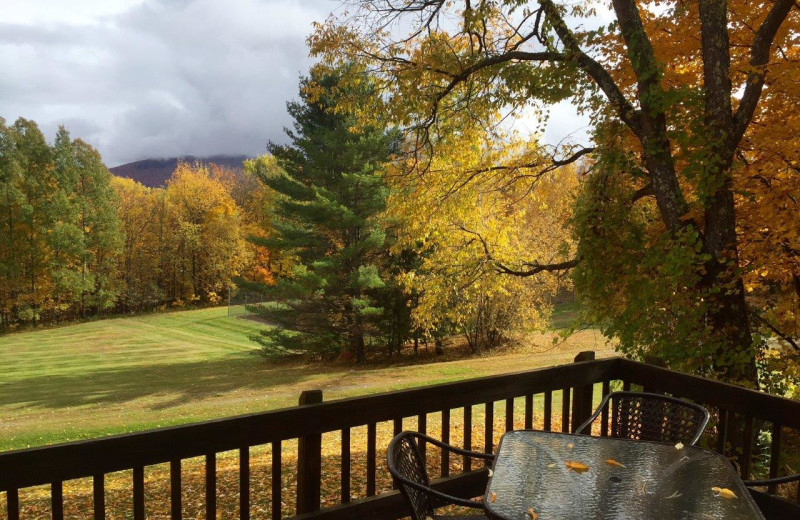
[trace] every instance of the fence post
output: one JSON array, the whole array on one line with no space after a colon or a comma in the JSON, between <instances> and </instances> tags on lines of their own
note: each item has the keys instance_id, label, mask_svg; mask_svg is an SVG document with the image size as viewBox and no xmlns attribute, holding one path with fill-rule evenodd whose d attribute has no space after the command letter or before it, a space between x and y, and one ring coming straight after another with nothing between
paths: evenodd
<instances>
[{"instance_id":1,"label":"fence post","mask_svg":"<svg viewBox=\"0 0 800 520\"><path fill-rule=\"evenodd\" d=\"M593 396L593 383L588 385L578 386L574 387L573 392L572 417L572 432L574 433L579 426L587 419L589 418L592 412ZM595 360L595 351L582 351L575 357L574 362L590 361Z\"/></svg>"},{"instance_id":2,"label":"fence post","mask_svg":"<svg viewBox=\"0 0 800 520\"><path fill-rule=\"evenodd\" d=\"M298 443L297 504L297 515L320 510L321 478L321 434L314 434L299 438ZM321 403L323 399L322 390L310 390L301 392L298 405Z\"/></svg>"}]
</instances>

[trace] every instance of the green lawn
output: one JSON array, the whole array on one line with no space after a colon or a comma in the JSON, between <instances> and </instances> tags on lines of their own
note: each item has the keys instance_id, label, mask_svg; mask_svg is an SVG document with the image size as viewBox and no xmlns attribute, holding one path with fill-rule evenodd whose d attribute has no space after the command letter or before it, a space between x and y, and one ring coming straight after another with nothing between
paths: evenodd
<instances>
[{"instance_id":1,"label":"green lawn","mask_svg":"<svg viewBox=\"0 0 800 520\"><path fill-rule=\"evenodd\" d=\"M448 351L447 361L412 364L408 358L399 364L378 363L364 367L340 364L267 363L247 336L263 326L253 321L227 316L226 307L113 319L37 331L27 331L0 337L0 418L0 451L201 420L294 405L302 389L323 388L326 400L569 362L579 350L597 350L599 355L612 355L613 351L595 330L580 331L554 348L551 333L533 334L525 346L478 358L464 358Z\"/></svg>"}]
</instances>

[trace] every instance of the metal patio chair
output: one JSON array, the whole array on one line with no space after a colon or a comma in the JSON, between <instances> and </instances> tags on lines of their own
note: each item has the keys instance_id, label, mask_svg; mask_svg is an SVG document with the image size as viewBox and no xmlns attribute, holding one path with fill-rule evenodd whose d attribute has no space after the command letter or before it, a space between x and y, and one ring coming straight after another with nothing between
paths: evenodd
<instances>
[{"instance_id":1,"label":"metal patio chair","mask_svg":"<svg viewBox=\"0 0 800 520\"><path fill-rule=\"evenodd\" d=\"M591 417L576 429L576 433L591 433L591 425L608 406L609 408L609 437L676 443L681 442L692 446L698 441L709 420L709 413L703 406L681 399L664 395L651 393L622 391L623 392L613 392L605 396Z\"/></svg>"},{"instance_id":2,"label":"metal patio chair","mask_svg":"<svg viewBox=\"0 0 800 520\"><path fill-rule=\"evenodd\" d=\"M483 504L479 502L449 495L436 490L431 487L424 460L419 449L420 441L460 455L491 461L495 458L490 454L465 450L448 445L421 433L406 431L394 437L390 443L387 452L388 469L406 501L413 520L474 520L487 518L482 514L464 515L457 516L437 515L434 509L446 505L456 505L483 510Z\"/></svg>"}]
</instances>

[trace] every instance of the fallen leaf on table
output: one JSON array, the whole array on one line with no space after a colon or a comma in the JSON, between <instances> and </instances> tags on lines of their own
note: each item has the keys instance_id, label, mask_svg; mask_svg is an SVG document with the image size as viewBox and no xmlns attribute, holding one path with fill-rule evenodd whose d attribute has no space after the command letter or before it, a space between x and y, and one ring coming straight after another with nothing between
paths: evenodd
<instances>
[{"instance_id":1,"label":"fallen leaf on table","mask_svg":"<svg viewBox=\"0 0 800 520\"><path fill-rule=\"evenodd\" d=\"M604 461L608 464L612 466L623 467L623 468L626 466L621 463L613 459L607 459Z\"/></svg>"},{"instance_id":2,"label":"fallen leaf on table","mask_svg":"<svg viewBox=\"0 0 800 520\"><path fill-rule=\"evenodd\" d=\"M679 450L683 449L684 447L683 443L679 442L675 445L675 447L678 451Z\"/></svg>"},{"instance_id":3,"label":"fallen leaf on table","mask_svg":"<svg viewBox=\"0 0 800 520\"><path fill-rule=\"evenodd\" d=\"M495 492L492 492L491 497L491 502L494 503L496 501L497 495Z\"/></svg>"},{"instance_id":4,"label":"fallen leaf on table","mask_svg":"<svg viewBox=\"0 0 800 520\"><path fill-rule=\"evenodd\" d=\"M539 516L534 510L533 508L528 508L527 513L532 519L533 520L538 520Z\"/></svg>"},{"instance_id":5,"label":"fallen leaf on table","mask_svg":"<svg viewBox=\"0 0 800 520\"><path fill-rule=\"evenodd\" d=\"M566 460L565 464L567 468L580 473L590 470L588 466L578 461Z\"/></svg>"},{"instance_id":6,"label":"fallen leaf on table","mask_svg":"<svg viewBox=\"0 0 800 520\"><path fill-rule=\"evenodd\" d=\"M547 468L550 469L554 468L555 466L556 468L556 464L554 463L549 463L551 464L547 464Z\"/></svg>"},{"instance_id":7,"label":"fallen leaf on table","mask_svg":"<svg viewBox=\"0 0 800 520\"><path fill-rule=\"evenodd\" d=\"M570 450L572 450L574 448L574 444L570 442L570 443L567 444L567 448Z\"/></svg>"},{"instance_id":8,"label":"fallen leaf on table","mask_svg":"<svg viewBox=\"0 0 800 520\"><path fill-rule=\"evenodd\" d=\"M493 471L492 469L488 469L488 476L491 477L493 476Z\"/></svg>"},{"instance_id":9,"label":"fallen leaf on table","mask_svg":"<svg viewBox=\"0 0 800 520\"><path fill-rule=\"evenodd\" d=\"M727 488L712 487L712 491L716 493L721 497L729 499L738 498L736 494L731 490Z\"/></svg>"}]
</instances>

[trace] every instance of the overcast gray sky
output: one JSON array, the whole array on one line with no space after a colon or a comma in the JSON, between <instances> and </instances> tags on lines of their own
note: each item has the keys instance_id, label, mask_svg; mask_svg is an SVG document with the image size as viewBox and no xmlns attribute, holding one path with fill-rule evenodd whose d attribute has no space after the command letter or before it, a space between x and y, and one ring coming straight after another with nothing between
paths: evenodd
<instances>
[{"instance_id":1,"label":"overcast gray sky","mask_svg":"<svg viewBox=\"0 0 800 520\"><path fill-rule=\"evenodd\" d=\"M306 73L311 63L305 43L313 21L322 21L341 4L335 0L0 0L0 115L10 122L20 116L35 120L51 140L59 123L66 125L74 137L81 137L99 149L109 167L142 158L184 155L243 154L254 155L264 152L267 140L283 140L282 128L289 123L284 103L297 96L299 75ZM552 143L582 126L568 105L555 110L545 140Z\"/></svg>"}]
</instances>

